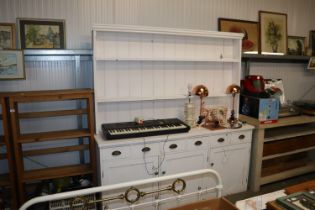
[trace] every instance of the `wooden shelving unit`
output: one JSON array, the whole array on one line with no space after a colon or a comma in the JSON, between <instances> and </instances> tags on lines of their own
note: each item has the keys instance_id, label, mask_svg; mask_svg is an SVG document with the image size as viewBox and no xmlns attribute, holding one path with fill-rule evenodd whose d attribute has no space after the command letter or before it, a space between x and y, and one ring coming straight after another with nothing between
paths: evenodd
<instances>
[{"instance_id":1,"label":"wooden shelving unit","mask_svg":"<svg viewBox=\"0 0 315 210\"><path fill-rule=\"evenodd\" d=\"M240 115L240 118L250 124L256 126L253 135L252 156L250 176L250 189L254 191L258 191L262 185L310 172L315 171L315 161L314 157L315 151L315 144L314 140L315 136L315 117L305 115L281 118L279 119L277 123L267 124L260 124L258 120L244 115Z\"/></svg>"},{"instance_id":2,"label":"wooden shelving unit","mask_svg":"<svg viewBox=\"0 0 315 210\"><path fill-rule=\"evenodd\" d=\"M10 195L11 199L10 204L11 204L10 209L17 209L17 200L16 185L14 173L14 162L13 157L14 157L11 143L9 137L9 123L7 113L7 108L5 98L6 97L0 96L1 110L0 119L2 122L2 129L3 127L2 135L0 135L0 147L4 147L5 152L7 153L1 153L0 156L0 160L6 160L8 164L8 173L6 174L0 174L0 189L4 189L3 190L7 189L10 191Z\"/></svg>"},{"instance_id":3,"label":"wooden shelving unit","mask_svg":"<svg viewBox=\"0 0 315 210\"><path fill-rule=\"evenodd\" d=\"M75 89L73 90L35 91L14 93L9 95L9 102L11 121L12 134L16 159L15 162L17 173L17 184L20 195L20 203L24 202L28 199L26 194L25 185L28 183L45 180L80 175L91 175L92 179L92 183L96 183L96 167L95 154L94 131L93 90L89 89ZM68 152L80 152L89 150L89 161L79 163L72 165L47 167L36 169L26 170L23 163L24 157L32 157L40 155L49 155ZM22 120L30 120L38 118L44 119L49 118L53 118L62 121L64 117L70 117L76 117L77 125L76 129L67 130L67 129L27 133L21 130ZM67 102L74 101L75 106L70 109L68 107L63 110L60 108L51 108L51 110L20 111L20 107L24 104L31 105L42 102L46 103ZM24 151L23 146L30 143L34 144L45 142L63 140L72 140L78 139L77 144L56 147L38 148Z\"/></svg>"}]
</instances>

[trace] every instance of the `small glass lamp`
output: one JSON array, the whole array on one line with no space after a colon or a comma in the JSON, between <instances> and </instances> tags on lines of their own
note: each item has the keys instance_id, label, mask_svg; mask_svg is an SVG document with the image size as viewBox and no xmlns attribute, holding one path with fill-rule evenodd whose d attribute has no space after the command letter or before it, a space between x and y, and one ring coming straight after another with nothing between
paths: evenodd
<instances>
[{"instance_id":1,"label":"small glass lamp","mask_svg":"<svg viewBox=\"0 0 315 210\"><path fill-rule=\"evenodd\" d=\"M231 94L232 96L232 104L231 115L229 119L228 118L228 122L230 126L230 128L234 129L237 128L241 128L242 126L242 125L239 121L235 116L235 96L240 93L240 87L237 85L233 84L229 86L228 87L226 91L227 94Z\"/></svg>"}]
</instances>

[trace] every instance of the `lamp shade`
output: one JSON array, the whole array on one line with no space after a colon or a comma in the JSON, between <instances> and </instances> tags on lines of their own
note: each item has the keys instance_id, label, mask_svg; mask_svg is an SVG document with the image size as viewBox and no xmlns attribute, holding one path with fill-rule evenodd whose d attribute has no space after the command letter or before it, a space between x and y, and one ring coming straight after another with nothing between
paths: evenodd
<instances>
[{"instance_id":1,"label":"lamp shade","mask_svg":"<svg viewBox=\"0 0 315 210\"><path fill-rule=\"evenodd\" d=\"M202 97L207 97L209 93L207 87L203 85L199 85L193 88L195 89L193 90L194 94L199 96Z\"/></svg>"},{"instance_id":2,"label":"lamp shade","mask_svg":"<svg viewBox=\"0 0 315 210\"><path fill-rule=\"evenodd\" d=\"M226 93L229 94L236 94L240 93L241 88L237 85L235 84L231 84L233 85L229 85L226 90Z\"/></svg>"}]
</instances>

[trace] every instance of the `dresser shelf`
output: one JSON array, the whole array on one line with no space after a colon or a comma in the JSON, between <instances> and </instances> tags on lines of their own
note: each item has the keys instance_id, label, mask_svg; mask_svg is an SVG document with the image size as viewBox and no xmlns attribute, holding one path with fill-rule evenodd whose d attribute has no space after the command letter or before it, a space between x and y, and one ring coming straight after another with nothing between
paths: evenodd
<instances>
[{"instance_id":1,"label":"dresser shelf","mask_svg":"<svg viewBox=\"0 0 315 210\"><path fill-rule=\"evenodd\" d=\"M225 94L226 88L232 84L240 84L241 68L241 44L242 34L212 31L138 26L112 25L94 25L93 30L93 58L96 122L96 134L101 133L101 123L133 121L136 116L145 119L157 119L175 117L179 117L179 113L183 112L184 106L188 93L188 87L194 87L201 84L205 85L209 90L209 96L206 100L213 100L212 105L216 105L213 101L218 100L217 105L230 104L230 95Z\"/></svg>"}]
</instances>

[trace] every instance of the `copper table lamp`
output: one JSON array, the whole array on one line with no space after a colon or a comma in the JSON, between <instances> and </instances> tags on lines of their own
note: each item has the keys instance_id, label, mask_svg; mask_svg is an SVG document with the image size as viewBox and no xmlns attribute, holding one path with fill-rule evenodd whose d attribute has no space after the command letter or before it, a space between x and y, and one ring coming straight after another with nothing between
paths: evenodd
<instances>
[{"instance_id":1,"label":"copper table lamp","mask_svg":"<svg viewBox=\"0 0 315 210\"><path fill-rule=\"evenodd\" d=\"M228 118L228 122L230 126L230 128L236 129L234 128L241 128L242 126L242 125L239 121L235 116L235 96L240 93L240 87L237 85L233 84L229 86L228 87L226 91L227 94L231 94L232 96L232 104L231 115L229 119Z\"/></svg>"},{"instance_id":2,"label":"copper table lamp","mask_svg":"<svg viewBox=\"0 0 315 210\"><path fill-rule=\"evenodd\" d=\"M204 97L207 97L209 94L209 92L206 86L202 85L199 85L193 88L195 89L193 90L194 94L200 97L200 113L198 123L199 124L203 121L204 117L203 115L202 117L202 111L204 104Z\"/></svg>"}]
</instances>

